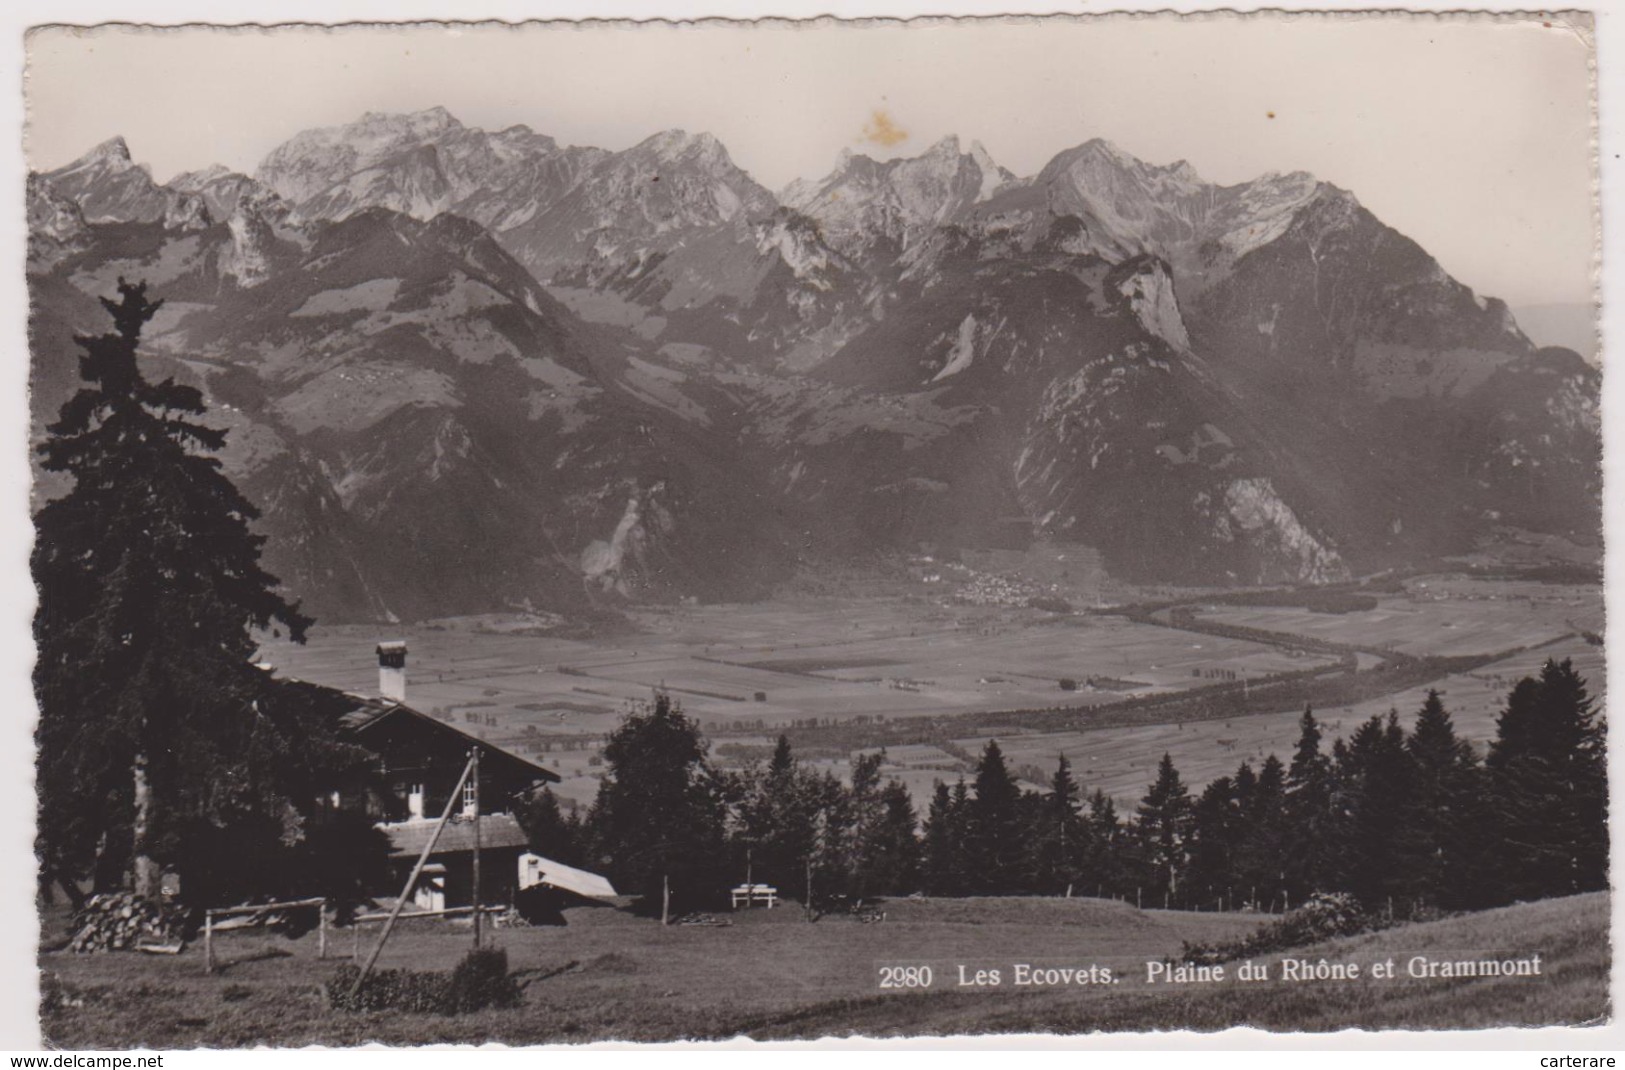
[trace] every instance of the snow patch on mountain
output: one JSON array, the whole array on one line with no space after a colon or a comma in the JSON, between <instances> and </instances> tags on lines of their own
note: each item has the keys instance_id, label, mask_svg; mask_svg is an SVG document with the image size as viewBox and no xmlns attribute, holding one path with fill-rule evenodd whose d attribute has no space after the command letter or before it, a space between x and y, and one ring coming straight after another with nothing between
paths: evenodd
<instances>
[{"instance_id":1,"label":"snow patch on mountain","mask_svg":"<svg viewBox=\"0 0 1625 1070\"><path fill-rule=\"evenodd\" d=\"M665 489L664 483L657 483L647 490L633 489L614 531L607 539L594 540L581 551L579 563L585 581L603 591L630 597L634 592L635 574L650 551L659 535L668 533L675 528L675 519L659 500Z\"/></svg>"},{"instance_id":2,"label":"snow patch on mountain","mask_svg":"<svg viewBox=\"0 0 1625 1070\"><path fill-rule=\"evenodd\" d=\"M1161 339L1180 352L1189 352L1191 346L1189 336L1181 315L1173 281L1165 264L1159 260L1150 260L1118 283L1117 293L1124 298L1131 313L1146 332Z\"/></svg>"},{"instance_id":3,"label":"snow patch on mountain","mask_svg":"<svg viewBox=\"0 0 1625 1070\"><path fill-rule=\"evenodd\" d=\"M220 259L220 267L223 274L235 277L239 286L246 288L258 286L270 277L271 271L268 250L273 238L270 225L256 214L240 209L226 221L232 244Z\"/></svg>"},{"instance_id":4,"label":"snow patch on mountain","mask_svg":"<svg viewBox=\"0 0 1625 1070\"><path fill-rule=\"evenodd\" d=\"M947 361L930 381L937 382L958 374L970 367L975 358L975 335L977 322L974 314L968 314L959 326L957 336L951 349Z\"/></svg>"},{"instance_id":5,"label":"snow patch on mountain","mask_svg":"<svg viewBox=\"0 0 1625 1070\"><path fill-rule=\"evenodd\" d=\"M783 212L775 214L771 221L756 226L754 230L758 252L764 254L775 253L798 278L821 290L828 290L832 284L827 275L832 265L830 251L816 240L816 235L797 225Z\"/></svg>"},{"instance_id":6,"label":"snow patch on mountain","mask_svg":"<svg viewBox=\"0 0 1625 1070\"><path fill-rule=\"evenodd\" d=\"M989 199L1002 185L1012 180L1013 175L995 162L980 141L972 141L970 156L981 173L981 183L976 199L977 203Z\"/></svg>"},{"instance_id":7,"label":"snow patch on mountain","mask_svg":"<svg viewBox=\"0 0 1625 1070\"><path fill-rule=\"evenodd\" d=\"M1214 534L1224 542L1243 537L1265 554L1267 562L1256 582L1284 579L1294 582L1329 583L1347 579L1348 571L1336 551L1325 545L1307 530L1293 511L1277 494L1269 478L1256 477L1231 481L1224 490L1223 511L1215 516Z\"/></svg>"}]
</instances>

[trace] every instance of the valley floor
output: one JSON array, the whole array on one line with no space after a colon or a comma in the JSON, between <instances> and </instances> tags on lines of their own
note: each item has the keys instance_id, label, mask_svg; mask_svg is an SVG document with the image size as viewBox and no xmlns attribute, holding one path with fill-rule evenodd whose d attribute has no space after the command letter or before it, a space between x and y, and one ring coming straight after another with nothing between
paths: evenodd
<instances>
[{"instance_id":1,"label":"valley floor","mask_svg":"<svg viewBox=\"0 0 1625 1070\"><path fill-rule=\"evenodd\" d=\"M1408 723L1431 687L1440 689L1460 736L1484 748L1511 685L1550 658L1571 658L1599 700L1605 685L1603 649L1588 637L1603 628L1600 585L1490 577L1484 569L1411 576L1372 597L1374 608L1332 613L1279 602L1279 592L1259 592L1260 605L1219 603L1202 592L1139 592L1138 598L1190 607L1198 623L1183 628L1164 610L1132 617L1090 606L1100 575L1072 561L1077 551L1050 547L964 565L916 564L829 592L795 593L748 605L676 605L638 608L633 633L591 640L544 634L521 617L463 618L412 625L318 627L307 647L269 641L261 654L283 674L366 694L377 691L374 645L382 638L405 638L410 646L408 699L414 706L561 773L555 792L568 804L591 805L603 770L598 749L629 706L663 687L700 723L721 766L767 757L779 733L788 732L800 758L842 775L854 751L887 747L883 776L903 782L923 813L936 780L952 782L990 737L997 737L1018 776L1036 788L1046 785L1058 754L1065 754L1088 791L1099 787L1128 807L1141 797L1166 751L1193 789L1268 754L1291 755L1303 706L1312 704L1331 738L1350 734L1363 718L1395 708ZM1196 692L1216 688L1242 689L1216 716ZM1074 612L1052 612L1024 604L1030 594L1069 598ZM1355 660L1363 685L1340 668L1340 651ZM1271 685L1306 675L1302 688L1273 694ZM1163 705L1123 711L1123 702L1162 701ZM1402 662L1402 672L1373 672L1386 662Z\"/></svg>"}]
</instances>

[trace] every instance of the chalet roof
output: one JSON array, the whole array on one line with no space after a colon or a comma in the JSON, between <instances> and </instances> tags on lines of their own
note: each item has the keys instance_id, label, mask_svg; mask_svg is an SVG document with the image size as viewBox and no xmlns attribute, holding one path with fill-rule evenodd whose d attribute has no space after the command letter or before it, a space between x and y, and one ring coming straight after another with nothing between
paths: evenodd
<instances>
[{"instance_id":1,"label":"chalet roof","mask_svg":"<svg viewBox=\"0 0 1625 1070\"><path fill-rule=\"evenodd\" d=\"M397 703L345 693L345 697L354 703L353 708L340 716L339 723L344 730L353 732L364 728L387 714L401 706Z\"/></svg>"},{"instance_id":2,"label":"chalet roof","mask_svg":"<svg viewBox=\"0 0 1625 1070\"><path fill-rule=\"evenodd\" d=\"M418 857L438 824L437 819L421 819L378 826L389 837L392 857ZM523 848L528 846L528 837L515 818L508 814L481 815L480 822L480 845L482 849ZM474 846L474 819L457 816L449 820L441 832L431 857L454 853L471 852Z\"/></svg>"},{"instance_id":3,"label":"chalet roof","mask_svg":"<svg viewBox=\"0 0 1625 1070\"><path fill-rule=\"evenodd\" d=\"M558 774L523 756L493 745L463 730L454 724L440 720L404 704L341 692L348 708L338 715L338 722L343 733L365 747L369 731L391 719L408 718L454 742L457 749L472 746L481 748L483 759L490 757L511 768L520 769L539 780L557 782L561 779Z\"/></svg>"}]
</instances>

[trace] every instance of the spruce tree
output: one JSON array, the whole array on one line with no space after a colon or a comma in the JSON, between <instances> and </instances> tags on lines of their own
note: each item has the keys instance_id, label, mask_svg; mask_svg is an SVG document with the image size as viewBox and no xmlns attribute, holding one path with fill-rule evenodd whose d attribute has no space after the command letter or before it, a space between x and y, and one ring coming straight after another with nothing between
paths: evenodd
<instances>
[{"instance_id":1,"label":"spruce tree","mask_svg":"<svg viewBox=\"0 0 1625 1070\"><path fill-rule=\"evenodd\" d=\"M743 773L735 855L742 877L747 871L753 882L773 885L782 889L802 887L808 860L813 851L819 811L824 791L820 777L796 761L787 738L781 735L766 770L753 766Z\"/></svg>"},{"instance_id":2,"label":"spruce tree","mask_svg":"<svg viewBox=\"0 0 1625 1070\"><path fill-rule=\"evenodd\" d=\"M921 877L921 846L917 833L918 820L911 797L905 785L896 780L890 780L880 792L881 812L878 824L870 834L867 853L868 863L872 868L871 888L879 894L902 895L918 891Z\"/></svg>"},{"instance_id":3,"label":"spruce tree","mask_svg":"<svg viewBox=\"0 0 1625 1070\"><path fill-rule=\"evenodd\" d=\"M1086 888L1092 882L1097 895L1124 894L1130 883L1125 857L1128 852L1125 831L1117 813L1115 801L1101 789L1097 788L1090 794L1085 822L1088 832L1088 847L1083 866L1083 871Z\"/></svg>"},{"instance_id":4,"label":"spruce tree","mask_svg":"<svg viewBox=\"0 0 1625 1070\"><path fill-rule=\"evenodd\" d=\"M1507 896L1527 899L1607 887L1607 796L1604 722L1597 716L1583 680L1567 659L1560 663L1548 659L1538 679L1526 678L1515 686L1497 723L1497 736L1487 758L1495 826L1504 840L1502 889Z\"/></svg>"},{"instance_id":5,"label":"spruce tree","mask_svg":"<svg viewBox=\"0 0 1625 1070\"><path fill-rule=\"evenodd\" d=\"M1171 901L1178 896L1185 867L1192 816L1192 801L1169 754L1165 753L1159 764L1157 779L1149 788L1136 813L1135 834L1149 884Z\"/></svg>"},{"instance_id":6,"label":"spruce tree","mask_svg":"<svg viewBox=\"0 0 1625 1070\"><path fill-rule=\"evenodd\" d=\"M1346 837L1339 846L1348 861L1342 886L1373 908L1414 894L1412 872L1403 853L1398 847L1414 804L1415 770L1396 711L1391 711L1387 719L1374 715L1356 730L1343 757L1339 777L1347 811Z\"/></svg>"},{"instance_id":7,"label":"spruce tree","mask_svg":"<svg viewBox=\"0 0 1625 1070\"><path fill-rule=\"evenodd\" d=\"M1315 891L1330 890L1336 871L1332 834L1332 762L1320 749L1322 733L1311 708L1306 708L1300 720L1299 740L1287 773L1283 815L1286 857L1285 882L1293 901L1301 902Z\"/></svg>"},{"instance_id":8,"label":"spruce tree","mask_svg":"<svg viewBox=\"0 0 1625 1070\"><path fill-rule=\"evenodd\" d=\"M881 875L882 829L886 811L883 799L880 771L886 757L883 751L854 755L850 761L850 788L836 781L831 784L830 803L825 810L823 865L829 889L859 899L878 892L877 877Z\"/></svg>"},{"instance_id":9,"label":"spruce tree","mask_svg":"<svg viewBox=\"0 0 1625 1070\"><path fill-rule=\"evenodd\" d=\"M1070 761L1062 754L1058 758L1056 771L1052 777L1050 791L1043 797L1030 836L1033 847L1030 868L1035 880L1035 891L1054 894L1078 883L1082 877L1089 846L1089 829L1080 812L1081 806L1080 790L1072 775Z\"/></svg>"},{"instance_id":10,"label":"spruce tree","mask_svg":"<svg viewBox=\"0 0 1625 1070\"><path fill-rule=\"evenodd\" d=\"M1236 866L1239 844L1243 836L1242 808L1238 800L1235 780L1228 776L1221 776L1210 782L1197 800L1193 808L1190 856L1187 884L1199 902L1209 903L1222 896L1236 883Z\"/></svg>"},{"instance_id":11,"label":"spruce tree","mask_svg":"<svg viewBox=\"0 0 1625 1070\"><path fill-rule=\"evenodd\" d=\"M1289 840L1286 801L1287 772L1275 754L1269 754L1261 765L1256 781L1242 807L1242 832L1237 845L1235 867L1235 890L1251 896L1256 895L1266 903L1272 901L1284 888L1289 857Z\"/></svg>"},{"instance_id":12,"label":"spruce tree","mask_svg":"<svg viewBox=\"0 0 1625 1070\"><path fill-rule=\"evenodd\" d=\"M794 769L795 763L790 743L787 736L781 734L778 739L768 767L768 779L772 781L781 780L791 774Z\"/></svg>"},{"instance_id":13,"label":"spruce tree","mask_svg":"<svg viewBox=\"0 0 1625 1070\"><path fill-rule=\"evenodd\" d=\"M606 866L618 889L643 897L645 909L658 909L668 879L673 902L684 908L711 905L719 898L725 884L724 808L708 760L708 746L697 725L663 692L652 703L635 707L610 735L602 753L607 767L590 818L598 864Z\"/></svg>"},{"instance_id":14,"label":"spruce tree","mask_svg":"<svg viewBox=\"0 0 1625 1070\"><path fill-rule=\"evenodd\" d=\"M1496 849L1482 840L1483 816L1481 770L1471 745L1456 736L1454 726L1437 690L1429 690L1407 745L1415 767L1415 796L1401 847L1412 876L1412 892L1421 902L1455 909L1480 903L1484 885L1478 859L1484 849Z\"/></svg>"},{"instance_id":15,"label":"spruce tree","mask_svg":"<svg viewBox=\"0 0 1625 1070\"><path fill-rule=\"evenodd\" d=\"M981 894L1002 895L1022 890L1025 876L1022 872L1023 842L1019 821L1020 789L1010 772L996 740L989 740L978 764L968 816L966 847L967 853L967 874L972 890Z\"/></svg>"},{"instance_id":16,"label":"spruce tree","mask_svg":"<svg viewBox=\"0 0 1625 1070\"><path fill-rule=\"evenodd\" d=\"M35 618L39 820L38 845L44 872L67 883L93 873L100 888L123 882L141 895L155 895L165 865L183 871L199 857L187 847L251 826L287 844L282 813L310 805L289 789L289 766L321 764L314 750L333 743L326 729L297 708L253 662L256 629L280 628L299 642L312 622L278 592L278 581L258 563L264 538L250 531L257 512L224 475L216 458L226 434L195 419L206 411L200 391L169 379L149 383L137 361L141 332L163 302L148 301L145 286L119 280L119 300L102 300L115 328L107 334L77 337L84 386L65 404L39 450L43 468L70 476L73 488L38 511L32 567L40 598Z\"/></svg>"},{"instance_id":17,"label":"spruce tree","mask_svg":"<svg viewBox=\"0 0 1625 1070\"><path fill-rule=\"evenodd\" d=\"M966 845L970 803L965 782L961 777L952 789L940 780L936 782L926 821L923 848L923 875L927 892L934 896L959 896L967 893L969 886L967 871Z\"/></svg>"}]
</instances>

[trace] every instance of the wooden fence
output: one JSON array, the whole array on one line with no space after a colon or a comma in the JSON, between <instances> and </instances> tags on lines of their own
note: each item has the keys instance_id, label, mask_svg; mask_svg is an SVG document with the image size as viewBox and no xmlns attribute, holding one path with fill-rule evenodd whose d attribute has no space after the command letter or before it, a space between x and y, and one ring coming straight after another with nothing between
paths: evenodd
<instances>
[{"instance_id":1,"label":"wooden fence","mask_svg":"<svg viewBox=\"0 0 1625 1070\"><path fill-rule=\"evenodd\" d=\"M235 907L216 908L205 911L204 926L204 953L206 974L213 974L215 970L214 941L216 919L232 916L257 915L285 910L317 908L318 912L318 958L326 959L327 943L328 915L326 898L309 898L305 899Z\"/></svg>"}]
</instances>

